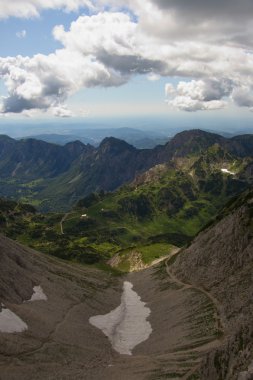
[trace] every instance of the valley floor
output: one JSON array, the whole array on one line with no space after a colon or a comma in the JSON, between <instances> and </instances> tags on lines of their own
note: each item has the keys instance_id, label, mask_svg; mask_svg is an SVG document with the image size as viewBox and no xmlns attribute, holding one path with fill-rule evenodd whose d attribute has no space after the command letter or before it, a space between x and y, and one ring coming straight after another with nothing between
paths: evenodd
<instances>
[{"instance_id":1,"label":"valley floor","mask_svg":"<svg viewBox=\"0 0 253 380\"><path fill-rule=\"evenodd\" d=\"M153 267L118 278L96 270L70 264L32 252L33 280L40 284L49 300L30 303L6 303L6 307L13 311L28 324L28 330L22 333L10 334L0 333L0 380L50 380L78 379L93 380L137 380L146 379L150 380L161 379L198 379L197 369L201 359L206 352L219 345L222 340L221 327L215 301L204 291L183 283L170 275L168 262L167 266L162 262ZM116 308L120 303L122 284L126 280L133 284L133 288L152 311L148 318L153 330L149 338L134 348L132 356L119 354L113 350L107 337L98 329L89 323L90 316L105 314ZM7 239L9 245L13 244Z\"/></svg>"}]
</instances>

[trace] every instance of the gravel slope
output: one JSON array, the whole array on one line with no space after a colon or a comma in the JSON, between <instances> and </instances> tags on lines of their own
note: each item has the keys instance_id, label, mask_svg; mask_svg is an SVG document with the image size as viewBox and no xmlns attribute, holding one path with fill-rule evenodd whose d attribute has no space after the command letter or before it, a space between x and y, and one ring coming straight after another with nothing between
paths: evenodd
<instances>
[{"instance_id":1,"label":"gravel slope","mask_svg":"<svg viewBox=\"0 0 253 380\"><path fill-rule=\"evenodd\" d=\"M195 371L205 353L220 344L218 340L214 306L208 297L194 289L185 289L168 276L165 264L161 263L152 268L120 278L116 278L92 268L67 263L46 256L24 247L0 235L0 301L23 320L28 326L28 330L21 333L10 334L0 333L0 380L54 379L119 380L162 379L166 377L186 379L188 375ZM126 280L133 284L133 288L150 309L151 313L148 318L153 330L149 338L135 347L131 355L121 355L114 351L107 337L98 329L89 323L90 316L107 314L121 304L122 284ZM48 299L34 302L23 302L32 298L34 286L41 286Z\"/></svg>"}]
</instances>

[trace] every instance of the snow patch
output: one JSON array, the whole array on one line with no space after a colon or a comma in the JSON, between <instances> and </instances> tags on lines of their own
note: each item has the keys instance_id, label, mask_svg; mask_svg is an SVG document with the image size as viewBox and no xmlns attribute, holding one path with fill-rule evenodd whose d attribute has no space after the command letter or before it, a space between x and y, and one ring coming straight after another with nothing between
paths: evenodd
<instances>
[{"instance_id":1,"label":"snow patch","mask_svg":"<svg viewBox=\"0 0 253 380\"><path fill-rule=\"evenodd\" d=\"M151 324L146 320L152 311L142 302L140 297L136 292L132 290L133 286L131 283L126 281L123 285L123 293L121 299L121 305L106 315L100 315L91 317L89 321L92 325L102 330L105 335L109 338L114 349L121 354L132 355L133 348L142 342L148 339L152 331Z\"/></svg>"},{"instance_id":2,"label":"snow patch","mask_svg":"<svg viewBox=\"0 0 253 380\"><path fill-rule=\"evenodd\" d=\"M227 169L223 168L220 170L224 173L232 175L235 175L235 172L230 171Z\"/></svg>"},{"instance_id":3,"label":"snow patch","mask_svg":"<svg viewBox=\"0 0 253 380\"><path fill-rule=\"evenodd\" d=\"M34 292L31 298L28 302L38 301L42 300L46 301L47 299L47 297L43 291L41 287L42 286L34 286L33 288L33 292Z\"/></svg>"},{"instance_id":4,"label":"snow patch","mask_svg":"<svg viewBox=\"0 0 253 380\"><path fill-rule=\"evenodd\" d=\"M15 333L22 332L28 329L28 328L27 324L20 319L17 315L10 310L8 309L2 304L2 310L0 313L0 332L7 333Z\"/></svg>"}]
</instances>

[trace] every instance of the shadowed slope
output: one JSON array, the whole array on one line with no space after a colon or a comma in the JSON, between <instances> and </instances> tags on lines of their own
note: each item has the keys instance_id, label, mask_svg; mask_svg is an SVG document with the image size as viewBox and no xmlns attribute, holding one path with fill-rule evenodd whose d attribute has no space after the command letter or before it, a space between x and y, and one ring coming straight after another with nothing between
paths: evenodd
<instances>
[{"instance_id":1,"label":"shadowed slope","mask_svg":"<svg viewBox=\"0 0 253 380\"><path fill-rule=\"evenodd\" d=\"M210 354L206 362L200 370L201 378L207 380L215 379L230 380L237 379L239 370L245 370L252 359L253 351L252 341L253 327L252 319L253 307L252 301L253 285L252 273L253 251L253 191L247 191L229 203L215 221L195 238L190 247L180 253L171 269L182 280L204 288L219 300L222 306L222 312L226 322L225 326L229 334L222 348Z\"/></svg>"}]
</instances>

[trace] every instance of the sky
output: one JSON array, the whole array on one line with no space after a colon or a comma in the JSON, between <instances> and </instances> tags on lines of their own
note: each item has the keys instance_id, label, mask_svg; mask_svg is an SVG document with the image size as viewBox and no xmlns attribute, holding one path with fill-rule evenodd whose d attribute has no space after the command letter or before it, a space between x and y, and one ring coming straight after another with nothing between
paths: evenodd
<instances>
[{"instance_id":1,"label":"sky","mask_svg":"<svg viewBox=\"0 0 253 380\"><path fill-rule=\"evenodd\" d=\"M250 123L253 115L253 42L252 38L253 22L253 0L62 0L0 0L0 123L46 120L100 118L146 116L169 118L173 123L200 120L204 124L234 120Z\"/></svg>"}]
</instances>

